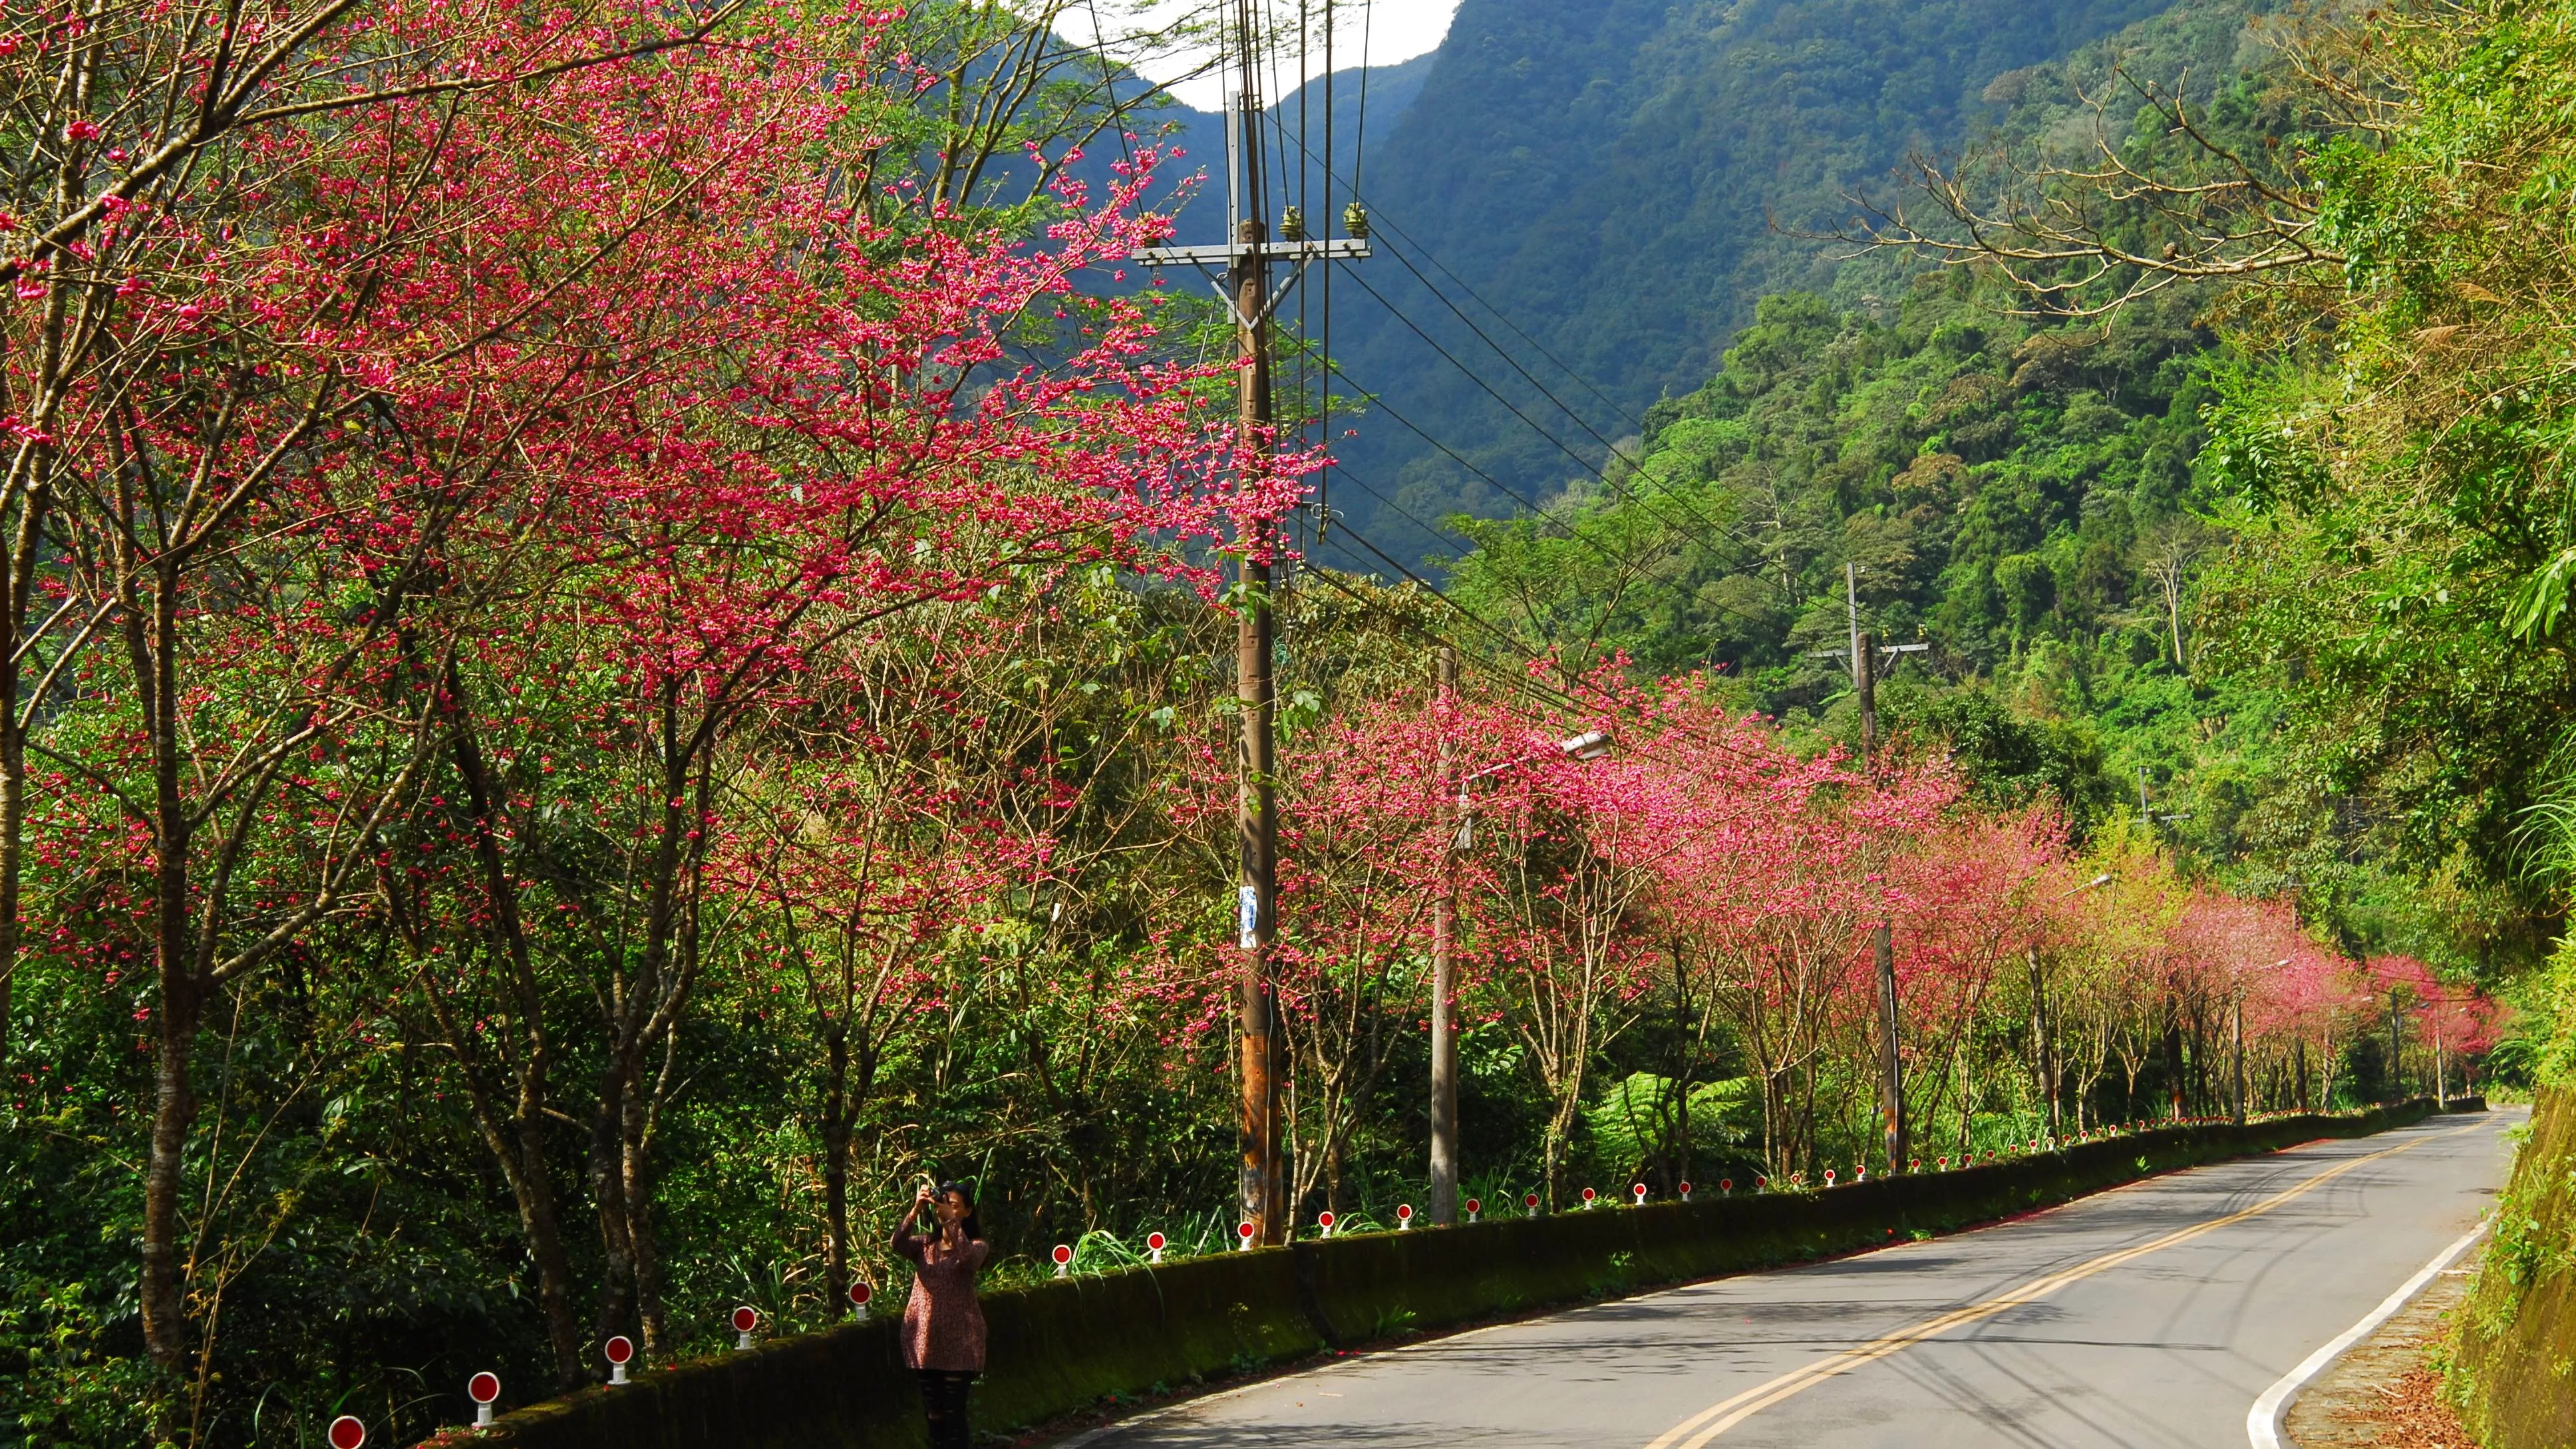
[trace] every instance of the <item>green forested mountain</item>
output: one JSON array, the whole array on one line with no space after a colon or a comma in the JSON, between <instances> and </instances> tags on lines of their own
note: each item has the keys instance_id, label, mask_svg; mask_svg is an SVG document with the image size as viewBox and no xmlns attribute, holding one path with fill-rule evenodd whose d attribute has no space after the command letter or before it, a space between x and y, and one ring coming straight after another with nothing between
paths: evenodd
<instances>
[{"instance_id":1,"label":"green forested mountain","mask_svg":"<svg viewBox=\"0 0 2576 1449\"><path fill-rule=\"evenodd\" d=\"M1920 744L1953 749L1983 795L2006 802L2053 794L2080 833L2112 812L2145 810L2192 865L2261 895L2290 891L2352 950L2412 949L2495 965L2529 958L2553 917L2518 865L2517 820L2545 785L2558 665L2499 633L2497 598L2549 555L2526 503L2505 498L2491 523L2438 522L2377 502L2307 521L2331 497L2332 464L2280 448L2326 412L2299 333L2247 318L2267 294L2177 286L2097 317L2057 318L1983 269L1897 275L1867 256L1813 288L1769 294L1705 380L1644 409L1640 439L1597 478L1577 478L1544 514L1450 524L1474 544L1449 579L1456 598L1574 669L1616 654L1657 672L1714 662L1733 672L1745 704L1827 737L1855 739L1859 721L1846 663L1848 564L1863 629L1921 651L1884 659L1881 722ZM2186 83L2211 136L2250 151L2355 146L2314 140L2296 82L2249 35L2250 6L2184 6L2054 63L2003 73L1982 91L1998 110L1987 138L2021 157L2082 158L2106 113L2108 140L2145 173L2189 164L2152 111L2096 106L2117 65L2151 84ZM2173 216L2112 219L2122 242L2152 256ZM2356 196L2351 225L2386 226L2394 203Z\"/></svg>"},{"instance_id":2,"label":"green forested mountain","mask_svg":"<svg viewBox=\"0 0 2576 1449\"><path fill-rule=\"evenodd\" d=\"M1889 0L1752 0L1739 4L1466 0L1411 105L1369 160L1368 194L1391 248L1336 294L1334 347L1350 384L1387 404L1338 445L1352 477L1426 522L1456 507L1496 516L1593 469L1656 397L1695 387L1766 292L1833 286L1835 249L1814 239L1854 216L1853 194L1888 194L1908 153L1950 153L2022 100L2028 68L2054 62L2167 8L2156 0L1918 4ZM2193 21L2124 38L2233 69L2243 7L2214 6ZM1457 547L1354 485L1335 500L1387 552L1408 559ZM1509 348L1527 377L1476 336L1465 319ZM1491 394L1434 350L1444 348L1482 377Z\"/></svg>"}]
</instances>

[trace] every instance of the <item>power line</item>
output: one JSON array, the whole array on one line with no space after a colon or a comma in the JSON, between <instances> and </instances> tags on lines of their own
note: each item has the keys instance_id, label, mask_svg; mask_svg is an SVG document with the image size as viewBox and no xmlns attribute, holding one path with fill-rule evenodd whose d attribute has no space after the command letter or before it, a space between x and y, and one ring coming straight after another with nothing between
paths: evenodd
<instances>
[{"instance_id":1,"label":"power line","mask_svg":"<svg viewBox=\"0 0 2576 1449\"><path fill-rule=\"evenodd\" d=\"M1553 434L1542 427L1459 359L1444 346L1432 337L1407 314L1390 302L1363 278L1359 278L1360 283L1366 291L1421 340L1489 396L1502 405L1517 418L1573 461L1588 474L1622 500L1636 502L1640 508L1649 506L1642 500L1646 495L1635 493L1613 482L1604 468L1595 467L1583 458ZM1730 531L1689 507L1675 495L1666 495L1674 505L1690 513L1696 523L1714 533L1731 536ZM1738 536L1738 543L1750 543ZM1494 345L1488 337L1486 341L1489 347ZM1559 400L1558 405L1562 409L1565 405ZM1664 518L1665 522L1672 523L1671 518Z\"/></svg>"},{"instance_id":2,"label":"power line","mask_svg":"<svg viewBox=\"0 0 2576 1449\"><path fill-rule=\"evenodd\" d=\"M1588 420L1566 403L1525 368L1505 349L1495 342L1449 298L1444 294L1398 249L1389 245L1388 250L1425 289L1516 373L1588 434L1608 452L1616 455L1616 444L1593 427Z\"/></svg>"},{"instance_id":3,"label":"power line","mask_svg":"<svg viewBox=\"0 0 2576 1449\"><path fill-rule=\"evenodd\" d=\"M1379 304L1479 388L1618 497L1647 508L1644 494L1620 486L1612 481L1605 467L1591 464L1502 394L1363 279L1362 284ZM1606 452L1616 457L1617 447L1581 414L1521 364L1511 352L1499 344L1420 271L1402 251L1390 244L1387 250L1415 279L1480 341L1560 411L1604 448ZM1485 299L1461 280L1458 285L1512 331L1605 402L1611 402L1612 409L1642 428L1643 423L1626 413L1579 374L1534 339L1491 302ZM1749 545L1752 541L1709 518L1677 495L1665 495L1665 501L1688 515L1701 527ZM1420 428L1406 422L1407 427L1508 496L1519 497L1483 471L1475 467ZM1413 247L1421 250L1427 260L1455 281L1457 277L1430 249L1415 241L1398 226L1388 222L1387 229ZM1310 165L1316 160L1300 136L1301 161ZM1328 177L1334 174L1335 159L1328 152L1322 166ZM1520 498L1525 506L1540 512L1535 504ZM1328 352L1327 367L1332 367Z\"/></svg>"},{"instance_id":4,"label":"power line","mask_svg":"<svg viewBox=\"0 0 2576 1449\"><path fill-rule=\"evenodd\" d=\"M1502 642L1528 662L1544 663L1564 674L1562 665L1530 649L1376 547L1362 533L1345 523L1344 530L1427 594ZM1566 690L1553 690L1527 675L1500 668L1474 651L1461 649L1461 655L1497 679L1543 703L1580 714L1586 709L1581 700ZM1435 642L1457 645L1439 633L1359 595L1326 570L1309 569L1309 576L1422 632ZM1674 726L1677 734L1703 746L1758 763L1767 763L1731 741L1710 737L1686 726ZM1639 756L1684 769L1694 769L1694 765L1638 749Z\"/></svg>"},{"instance_id":5,"label":"power line","mask_svg":"<svg viewBox=\"0 0 2576 1449\"><path fill-rule=\"evenodd\" d=\"M1408 246L1420 251L1426 260L1508 329L1626 421L1643 430L1646 424L1518 325L1496 305L1463 280L1426 245L1411 237L1398 223L1373 217L1372 221ZM1522 375L1587 432L1600 437L1583 416L1524 370ZM1435 297L1458 313L1453 301L1398 252L1397 257ZM1460 319L1490 348L1520 370L1507 351L1494 341L1474 322L1460 313ZM1328 151L1322 163L1328 175L1333 173L1338 159ZM1356 198L1360 193L1357 156L1350 188ZM1314 159L1310 151L1306 158L1310 163Z\"/></svg>"},{"instance_id":6,"label":"power line","mask_svg":"<svg viewBox=\"0 0 2576 1449\"><path fill-rule=\"evenodd\" d=\"M1387 228L1402 242L1421 251L1425 259L1514 334L1608 407L1623 420L1634 425L1642 432L1646 425L1643 419L1632 413L1523 329L1497 306L1485 298L1447 266L1430 248L1416 241L1398 225L1388 221ZM1438 289L1426 281L1425 285L1436 293Z\"/></svg>"},{"instance_id":7,"label":"power line","mask_svg":"<svg viewBox=\"0 0 2576 1449\"><path fill-rule=\"evenodd\" d=\"M1586 472L1598 476L1595 467L1481 378L1364 279L1359 279L1363 289L1393 316L1478 387Z\"/></svg>"},{"instance_id":8,"label":"power line","mask_svg":"<svg viewBox=\"0 0 2576 1449\"><path fill-rule=\"evenodd\" d=\"M1594 538L1494 478L1385 403L1382 398L1372 400L1393 419L1506 496L1523 505L1534 523L1555 528L1565 539L1582 544L1611 567L1644 570L1695 537L1674 525L1674 535L1653 556L1627 552L1616 555ZM1427 533L1445 533L1475 547L1476 541L1450 527L1428 523L1341 465L1338 472ZM1759 628L1770 623L1719 601L1704 600L1710 607ZM1669 525L1673 521L1649 510L1650 515Z\"/></svg>"}]
</instances>

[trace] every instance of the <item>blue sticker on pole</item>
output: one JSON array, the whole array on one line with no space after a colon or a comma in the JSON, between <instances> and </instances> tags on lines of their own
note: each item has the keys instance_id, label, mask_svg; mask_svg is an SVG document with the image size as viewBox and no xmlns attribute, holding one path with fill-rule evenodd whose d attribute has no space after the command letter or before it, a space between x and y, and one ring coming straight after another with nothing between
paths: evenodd
<instances>
[{"instance_id":1,"label":"blue sticker on pole","mask_svg":"<svg viewBox=\"0 0 2576 1449\"><path fill-rule=\"evenodd\" d=\"M1257 887L1249 885L1239 887L1238 926L1240 947L1248 950L1258 946L1259 913L1259 895Z\"/></svg>"}]
</instances>

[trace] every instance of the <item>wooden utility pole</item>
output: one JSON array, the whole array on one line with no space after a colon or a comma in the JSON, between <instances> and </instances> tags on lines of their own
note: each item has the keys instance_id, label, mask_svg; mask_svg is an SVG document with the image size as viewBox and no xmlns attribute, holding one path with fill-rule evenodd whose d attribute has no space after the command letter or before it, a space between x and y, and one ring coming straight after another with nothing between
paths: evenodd
<instances>
[{"instance_id":1,"label":"wooden utility pole","mask_svg":"<svg viewBox=\"0 0 2576 1449\"><path fill-rule=\"evenodd\" d=\"M2390 991L2388 1079L2391 1102L2403 1099L2401 1012L2399 988L2392 986Z\"/></svg>"},{"instance_id":2,"label":"wooden utility pole","mask_svg":"<svg viewBox=\"0 0 2576 1449\"><path fill-rule=\"evenodd\" d=\"M1277 879L1273 558L1281 539L1274 521L1246 527L1238 539L1238 899L1241 1210L1260 1244L1284 1243L1291 1222L1280 1128L1280 1081L1283 1065L1272 971ZM1261 154L1262 115L1249 10L1233 42L1240 83L1230 101L1227 135L1228 239L1223 245L1140 248L1131 259L1147 266L1187 265L1224 273L1210 282L1236 322L1239 363L1238 404L1243 478L1248 484L1266 480L1275 445L1270 319L1289 288L1313 262L1367 258L1366 213L1355 204L1345 213L1345 239L1306 239L1293 207L1287 215L1292 234L1272 243L1264 220L1269 200ZM1286 284L1272 290L1269 264L1275 260L1292 264Z\"/></svg>"},{"instance_id":3,"label":"wooden utility pole","mask_svg":"<svg viewBox=\"0 0 2576 1449\"><path fill-rule=\"evenodd\" d=\"M2231 1039L2233 1064L2232 1121L2237 1125L2244 1125L2248 1115L2248 1090L2243 1031L2243 989L2240 983L2231 996Z\"/></svg>"},{"instance_id":4,"label":"wooden utility pole","mask_svg":"<svg viewBox=\"0 0 2576 1449\"><path fill-rule=\"evenodd\" d=\"M1863 632L1856 655L1855 682L1860 714L1861 753L1864 765L1873 764L1878 750L1878 723L1875 695L1875 656L1878 651L1874 636Z\"/></svg>"},{"instance_id":5,"label":"wooden utility pole","mask_svg":"<svg viewBox=\"0 0 2576 1449\"><path fill-rule=\"evenodd\" d=\"M1463 815L1451 804L1442 851L1441 876L1433 904L1430 1021L1431 1078L1430 1123L1430 1222L1444 1227L1456 1221L1458 1177L1456 1051L1453 1014L1455 914L1458 846L1457 837ZM1454 646L1442 644L1437 653L1433 707L1436 722L1448 712L1456 690L1459 660ZM1439 732L1437 786L1445 803L1457 792L1452 745L1444 728Z\"/></svg>"},{"instance_id":6,"label":"wooden utility pole","mask_svg":"<svg viewBox=\"0 0 2576 1449\"><path fill-rule=\"evenodd\" d=\"M1279 1045L1275 1029L1276 991L1269 964L1276 931L1275 686L1271 555L1277 545L1276 523L1255 526L1239 542L1237 693L1239 732L1237 833L1239 864L1238 934L1241 963L1242 1200L1258 1242L1284 1241L1286 1218L1279 1126ZM1239 348L1239 421L1250 475L1270 457L1273 417L1266 299L1268 270L1261 249L1266 229L1258 217L1239 221L1235 237L1242 247L1231 268Z\"/></svg>"},{"instance_id":7,"label":"wooden utility pole","mask_svg":"<svg viewBox=\"0 0 2576 1449\"><path fill-rule=\"evenodd\" d=\"M1861 715L1860 753L1864 766L1869 765L1874 750L1876 729L1871 641L1861 632L1857 603L1856 583L1857 565L1846 562L1846 587L1850 648L1850 668Z\"/></svg>"},{"instance_id":8,"label":"wooden utility pole","mask_svg":"<svg viewBox=\"0 0 2576 1449\"><path fill-rule=\"evenodd\" d=\"M1874 931L1873 942L1880 1011L1880 1069L1879 1102L1888 1173L1892 1175L1905 1170L1909 1155L1902 1085L1898 1003L1893 967L1891 925L1883 920Z\"/></svg>"},{"instance_id":9,"label":"wooden utility pole","mask_svg":"<svg viewBox=\"0 0 2576 1449\"><path fill-rule=\"evenodd\" d=\"M1879 1111L1886 1154L1886 1170L1892 1174L1904 1170L1908 1157L1899 1034L1901 1018L1893 968L1892 923L1882 919L1872 937L1878 989L1880 1025ZM1850 667L1860 714L1860 759L1865 772L1871 765L1878 742L1875 697L1875 656L1879 651L1874 639L1861 631L1857 600L1857 564L1845 562ZM1910 651L1929 646L1903 646Z\"/></svg>"}]
</instances>

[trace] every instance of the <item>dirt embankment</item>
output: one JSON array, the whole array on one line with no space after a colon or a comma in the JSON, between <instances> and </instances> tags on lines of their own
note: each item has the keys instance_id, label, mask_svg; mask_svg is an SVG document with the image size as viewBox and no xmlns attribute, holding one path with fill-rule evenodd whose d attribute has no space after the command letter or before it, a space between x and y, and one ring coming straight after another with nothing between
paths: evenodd
<instances>
[{"instance_id":1,"label":"dirt embankment","mask_svg":"<svg viewBox=\"0 0 2576 1449\"><path fill-rule=\"evenodd\" d=\"M2370 1337L2354 1347L2294 1400L2286 1425L2290 1442L2300 1449L2477 1449L2442 1391L2439 1363L2453 1320L2468 1297L2471 1268L2457 1267L2446 1271Z\"/></svg>"}]
</instances>

